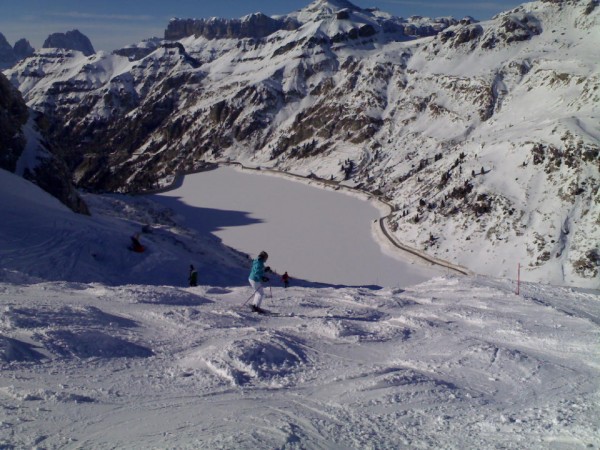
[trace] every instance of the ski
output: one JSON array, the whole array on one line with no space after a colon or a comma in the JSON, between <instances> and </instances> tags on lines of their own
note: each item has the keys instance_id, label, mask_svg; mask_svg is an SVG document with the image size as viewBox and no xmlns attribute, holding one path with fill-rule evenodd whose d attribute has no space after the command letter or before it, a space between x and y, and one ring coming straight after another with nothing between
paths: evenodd
<instances>
[{"instance_id":1,"label":"ski","mask_svg":"<svg viewBox=\"0 0 600 450\"><path fill-rule=\"evenodd\" d=\"M258 313L256 314L266 315L270 314L270 311L258 307L254 305L250 305L250 310L253 312Z\"/></svg>"}]
</instances>

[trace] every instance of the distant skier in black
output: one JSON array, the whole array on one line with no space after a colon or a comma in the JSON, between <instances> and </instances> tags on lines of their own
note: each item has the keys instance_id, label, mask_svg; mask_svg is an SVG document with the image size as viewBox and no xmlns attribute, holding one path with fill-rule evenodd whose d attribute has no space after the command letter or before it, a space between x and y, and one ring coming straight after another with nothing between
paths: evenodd
<instances>
[{"instance_id":1,"label":"distant skier in black","mask_svg":"<svg viewBox=\"0 0 600 450\"><path fill-rule=\"evenodd\" d=\"M290 278L287 272L287 270L282 276L281 278L284 284L284 288L287 288L289 286L289 282Z\"/></svg>"},{"instance_id":2,"label":"distant skier in black","mask_svg":"<svg viewBox=\"0 0 600 450\"><path fill-rule=\"evenodd\" d=\"M193 287L197 286L198 278L198 274L196 270L193 265L190 265L189 274L189 284L192 288Z\"/></svg>"}]
</instances>

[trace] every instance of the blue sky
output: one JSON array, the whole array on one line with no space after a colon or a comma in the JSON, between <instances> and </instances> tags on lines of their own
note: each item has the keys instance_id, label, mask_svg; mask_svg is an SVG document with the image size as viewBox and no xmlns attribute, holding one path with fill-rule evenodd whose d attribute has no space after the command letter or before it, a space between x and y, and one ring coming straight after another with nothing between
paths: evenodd
<instances>
[{"instance_id":1,"label":"blue sky","mask_svg":"<svg viewBox=\"0 0 600 450\"><path fill-rule=\"evenodd\" d=\"M313 0L107 0L99 1L77 0L0 0L0 30L11 44L23 37L27 38L35 48L40 48L48 34L78 29L88 36L96 49L108 51L155 36L162 37L169 19L173 17L196 18L218 17L235 18L254 12L262 12L268 15L284 14L300 9ZM518 6L523 1L505 0L480 1L474 0L353 0L354 4L362 8L375 7L398 16L422 15L431 17L448 16L462 17L469 15L481 20L489 18L497 13Z\"/></svg>"}]
</instances>

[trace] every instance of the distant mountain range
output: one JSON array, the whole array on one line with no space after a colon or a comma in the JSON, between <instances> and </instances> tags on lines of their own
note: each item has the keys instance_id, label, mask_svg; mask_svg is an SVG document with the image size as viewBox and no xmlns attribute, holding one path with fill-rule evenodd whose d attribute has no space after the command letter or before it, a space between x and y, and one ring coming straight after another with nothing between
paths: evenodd
<instances>
[{"instance_id":1,"label":"distant mountain range","mask_svg":"<svg viewBox=\"0 0 600 450\"><path fill-rule=\"evenodd\" d=\"M513 276L520 261L529 279L586 286L597 286L600 263L600 113L600 73L597 44L600 40L600 8L597 1L543 0L526 4L481 23L471 19L397 18L375 9L361 9L345 0L317 0L295 13L273 17L256 14L237 19L174 19L168 24L164 39L151 39L108 54L81 49L42 48L3 73L20 92L29 107L42 115L48 139L58 145L78 187L99 191L141 192L165 185L177 173L197 170L207 163L227 159L317 177L362 188L387 199L397 209L390 224L399 239L433 255L492 275Z\"/></svg>"},{"instance_id":2,"label":"distant mountain range","mask_svg":"<svg viewBox=\"0 0 600 450\"><path fill-rule=\"evenodd\" d=\"M80 51L87 56L94 54L95 51L88 37L76 29L65 33L52 33L45 41L42 48L57 48ZM36 52L27 39L23 38L19 40L15 43L14 47L9 44L4 35L0 32L0 69L5 69L13 66L18 62L32 55Z\"/></svg>"}]
</instances>

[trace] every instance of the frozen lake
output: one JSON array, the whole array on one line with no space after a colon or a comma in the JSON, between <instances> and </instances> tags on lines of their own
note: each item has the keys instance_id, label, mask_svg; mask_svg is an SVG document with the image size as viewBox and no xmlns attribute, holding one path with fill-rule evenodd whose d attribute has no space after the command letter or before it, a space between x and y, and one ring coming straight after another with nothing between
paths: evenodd
<instances>
[{"instance_id":1,"label":"frozen lake","mask_svg":"<svg viewBox=\"0 0 600 450\"><path fill-rule=\"evenodd\" d=\"M442 270L401 260L384 253L371 232L372 223L381 216L377 208L367 201L348 195L280 177L226 167L221 167L215 170L186 176L180 186L171 191L154 196L156 200L168 206L184 217L186 226L216 235L227 245L255 257L263 249L270 254L268 265L281 274L286 270L291 277L317 282L354 286L369 285L400 287L419 283L439 274Z\"/></svg>"}]
</instances>

